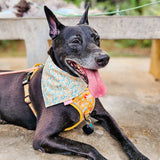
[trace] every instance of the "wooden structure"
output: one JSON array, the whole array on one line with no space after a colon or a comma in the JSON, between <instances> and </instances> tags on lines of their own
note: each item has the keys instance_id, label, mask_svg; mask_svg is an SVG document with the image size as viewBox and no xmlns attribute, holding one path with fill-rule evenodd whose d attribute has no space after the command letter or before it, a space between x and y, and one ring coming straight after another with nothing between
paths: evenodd
<instances>
[{"instance_id":1,"label":"wooden structure","mask_svg":"<svg viewBox=\"0 0 160 160\"><path fill-rule=\"evenodd\" d=\"M138 17L132 16L113 16L111 17L103 16L101 17L90 17L89 20L91 26L97 30L100 35L102 39L153 39L153 46L150 72L156 77L154 78L160 79L160 40L155 40L160 38L160 17L156 16L145 16ZM48 43L49 36L48 35L49 31L46 19L44 18L17 18L13 19L0 19L0 40L12 40L21 39L25 41L25 43L27 54L27 58L28 68L39 62L43 63L47 57ZM63 17L59 18L62 23L66 25L75 25L79 21L78 17Z\"/></svg>"},{"instance_id":2,"label":"wooden structure","mask_svg":"<svg viewBox=\"0 0 160 160\"><path fill-rule=\"evenodd\" d=\"M156 78L154 79L160 80L160 41L158 38L157 40L153 40L152 43L152 49L151 60L150 69L150 73Z\"/></svg>"}]
</instances>

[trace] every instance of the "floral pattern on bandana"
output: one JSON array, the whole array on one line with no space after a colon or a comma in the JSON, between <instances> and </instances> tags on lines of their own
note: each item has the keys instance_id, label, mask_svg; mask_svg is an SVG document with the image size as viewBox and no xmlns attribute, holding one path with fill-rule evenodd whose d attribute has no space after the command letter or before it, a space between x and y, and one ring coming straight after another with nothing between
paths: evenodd
<instances>
[{"instance_id":1,"label":"floral pattern on bandana","mask_svg":"<svg viewBox=\"0 0 160 160\"><path fill-rule=\"evenodd\" d=\"M81 78L72 76L68 73L62 70L54 64L51 58L49 56L44 67L42 75L41 85L44 102L45 102L45 106L46 108L69 100L74 98L80 95L84 91L87 86L87 85Z\"/></svg>"}]
</instances>

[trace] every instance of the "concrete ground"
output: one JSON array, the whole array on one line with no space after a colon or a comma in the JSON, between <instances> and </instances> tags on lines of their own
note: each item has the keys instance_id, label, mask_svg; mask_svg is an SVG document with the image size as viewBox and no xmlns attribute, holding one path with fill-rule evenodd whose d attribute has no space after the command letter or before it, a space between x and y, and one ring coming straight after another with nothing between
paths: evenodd
<instances>
[{"instance_id":1,"label":"concrete ground","mask_svg":"<svg viewBox=\"0 0 160 160\"><path fill-rule=\"evenodd\" d=\"M105 97L101 98L101 100L104 105L106 109L116 120L121 128L130 139L137 147L137 148L152 160L160 160L160 90L160 82L155 81L153 77L148 73L150 60L147 58L111 58L109 65L104 69L100 71L103 79L108 89L108 91ZM71 157L54 154L41 153L32 149L32 140L34 135L34 131L29 131L25 129L11 125L0 125L0 160L47 160L82 160L85 158ZM71 131L63 133L62 136L90 144L96 148L103 155L110 160L126 160L128 159L117 142L111 138L107 132L101 127L95 124L95 131L92 135L88 136L84 135L81 128L83 124L77 128ZM26 67L25 59L22 58L18 59L12 59L0 58L0 69L22 69Z\"/></svg>"}]
</instances>

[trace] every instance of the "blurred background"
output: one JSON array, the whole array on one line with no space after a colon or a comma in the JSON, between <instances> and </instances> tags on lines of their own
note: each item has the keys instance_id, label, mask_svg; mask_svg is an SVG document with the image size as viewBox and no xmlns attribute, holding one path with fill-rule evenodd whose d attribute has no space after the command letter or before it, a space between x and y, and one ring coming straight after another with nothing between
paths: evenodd
<instances>
[{"instance_id":1,"label":"blurred background","mask_svg":"<svg viewBox=\"0 0 160 160\"><path fill-rule=\"evenodd\" d=\"M105 68L100 70L102 78L107 87L107 93L101 100L105 108L116 120L124 132L138 148L141 151L152 160L160 160L160 80L160 40L155 40L145 39L146 40L127 39L113 40L101 39L101 48L107 51L111 58L109 63ZM101 14L108 16L160 16L160 4L158 0L63 0L0 0L0 21L3 20L18 18L40 18L45 17L43 9L43 5L47 5L58 17L67 16L65 17L81 15L84 11L84 9L89 1L91 4L90 15ZM37 152L32 149L32 139L35 133L22 128L9 125L0 125L0 159L6 160L11 159L22 160L51 160L55 159L68 160L82 160L83 158L44 154ZM95 125L95 132L90 136L84 136L80 127L72 131L63 133L63 136L80 141L91 144L106 157L111 160L129 160L120 148L119 144L114 141L101 127ZM0 40L0 70L18 70L27 68L26 48L24 40ZM152 57L153 54L155 59L151 62L157 66L153 69L156 73L156 76L151 75L149 71ZM1 26L7 32L5 28L2 23ZM151 33L154 33L154 26L153 28ZM11 25L12 32L15 32ZM44 37L39 34L39 38ZM30 48L34 48L34 46L29 46ZM34 45L31 41L30 45Z\"/></svg>"},{"instance_id":2,"label":"blurred background","mask_svg":"<svg viewBox=\"0 0 160 160\"><path fill-rule=\"evenodd\" d=\"M99 0L66 0L62 1L62 0L57 1L53 0L27 0L0 0L0 17L2 18L7 17L5 18L18 17L44 17L43 8L42 10L44 4L48 5L54 12L58 14L57 16L61 16L61 14L72 14L70 15L82 14L84 9L86 5L89 1L91 2L91 6L90 14L94 14L122 10L139 6L156 1L154 0ZM150 56L150 50L152 42L151 40L102 40L101 47L109 52L111 56L116 57L122 56L123 57L143 57ZM17 41L11 40L12 41L6 40L2 40L4 41L0 41L0 57L26 57L25 45L22 40L15 40ZM111 16L118 15L141 16L145 16L160 15L160 5L149 5L141 8L123 12L119 14L118 13L112 14L108 14Z\"/></svg>"}]
</instances>

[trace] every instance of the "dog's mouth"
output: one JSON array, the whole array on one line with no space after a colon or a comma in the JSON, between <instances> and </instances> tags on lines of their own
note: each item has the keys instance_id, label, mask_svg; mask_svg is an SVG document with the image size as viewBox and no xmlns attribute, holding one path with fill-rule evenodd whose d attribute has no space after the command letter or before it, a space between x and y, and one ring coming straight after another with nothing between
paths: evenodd
<instances>
[{"instance_id":1,"label":"dog's mouth","mask_svg":"<svg viewBox=\"0 0 160 160\"><path fill-rule=\"evenodd\" d=\"M81 78L88 84L88 79L84 71L83 67L82 67L78 64L73 61L69 60L68 59L67 64L71 67L72 71L76 72L77 75Z\"/></svg>"},{"instance_id":2,"label":"dog's mouth","mask_svg":"<svg viewBox=\"0 0 160 160\"><path fill-rule=\"evenodd\" d=\"M70 60L68 60L66 61L70 69L81 78L88 84L88 87L90 92L95 98L104 96L106 92L106 87L103 82L99 75L98 70L94 70L85 68L81 66L75 62Z\"/></svg>"}]
</instances>

